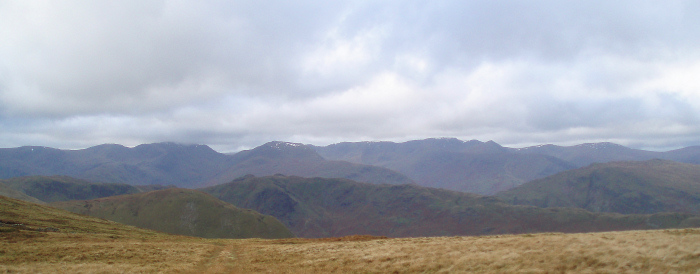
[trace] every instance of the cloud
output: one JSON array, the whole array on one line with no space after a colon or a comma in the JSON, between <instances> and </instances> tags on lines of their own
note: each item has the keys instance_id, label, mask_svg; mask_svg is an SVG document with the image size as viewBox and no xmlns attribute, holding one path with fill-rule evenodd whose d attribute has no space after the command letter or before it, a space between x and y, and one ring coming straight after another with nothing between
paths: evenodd
<instances>
[{"instance_id":1,"label":"cloud","mask_svg":"<svg viewBox=\"0 0 700 274\"><path fill-rule=\"evenodd\" d=\"M444 136L495 141L514 146L545 143L572 144L594 141L612 141L644 148L664 148L695 145L700 115L700 53L697 47L700 31L700 5L692 1L597 1L575 2L547 1L351 1L320 3L309 1L150 1L82 2L7 1L0 3L0 96L0 147L36 144L75 149L107 142L131 145L148 142L171 141L207 144L224 151L255 146L274 139L320 144L342 141L395 140Z\"/></svg>"}]
</instances>

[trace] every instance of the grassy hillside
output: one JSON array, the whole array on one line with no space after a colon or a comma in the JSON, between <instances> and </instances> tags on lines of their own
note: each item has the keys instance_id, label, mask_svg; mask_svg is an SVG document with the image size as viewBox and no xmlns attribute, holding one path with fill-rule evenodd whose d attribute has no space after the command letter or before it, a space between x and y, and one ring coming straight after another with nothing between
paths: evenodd
<instances>
[{"instance_id":1,"label":"grassy hillside","mask_svg":"<svg viewBox=\"0 0 700 274\"><path fill-rule=\"evenodd\" d=\"M167 189L150 192L110 197L92 200L59 202L50 205L74 212L106 219L139 227L177 234L210 238L285 238L294 236L283 224L273 217L260 214L251 210L237 208L199 191L183 189Z\"/></svg>"},{"instance_id":2,"label":"grassy hillside","mask_svg":"<svg viewBox=\"0 0 700 274\"><path fill-rule=\"evenodd\" d=\"M161 271L170 273L186 270L194 271L193 267L205 260L207 256L218 250L219 246L214 243L207 242L202 239L168 234L74 213L46 206L0 196L0 273L151 273Z\"/></svg>"},{"instance_id":3,"label":"grassy hillside","mask_svg":"<svg viewBox=\"0 0 700 274\"><path fill-rule=\"evenodd\" d=\"M19 177L2 180L0 182L14 189L44 202L49 202L91 199L126 194L142 192L138 187L125 184L113 184L95 183L66 176L27 176L25 177Z\"/></svg>"},{"instance_id":4,"label":"grassy hillside","mask_svg":"<svg viewBox=\"0 0 700 274\"><path fill-rule=\"evenodd\" d=\"M48 206L15 199L2 196L0 196L0 230L3 232L18 232L29 237L42 235L33 232L44 231L49 231L65 233L81 233L104 234L119 236L127 236L135 238L146 237L155 237L163 234L152 230L143 229L93 217L81 215ZM1 233L0 235L9 235Z\"/></svg>"},{"instance_id":5,"label":"grassy hillside","mask_svg":"<svg viewBox=\"0 0 700 274\"><path fill-rule=\"evenodd\" d=\"M564 234L560 233L464 237L401 238L393 239L350 238L313 240L300 239L252 242L235 249L237 256L229 261L232 266L228 271L280 273L511 273L695 273L700 267L700 248L697 243L700 239L700 231L693 229L679 230L635 231L577 234Z\"/></svg>"},{"instance_id":6,"label":"grassy hillside","mask_svg":"<svg viewBox=\"0 0 700 274\"><path fill-rule=\"evenodd\" d=\"M517 188L497 194L499 198L514 204L532 205L542 207L575 207L597 212L637 213L680 212L700 214L700 165L686 164L663 160L651 160L640 162L617 162L601 164L594 164L584 168L564 172L527 183Z\"/></svg>"},{"instance_id":7,"label":"grassy hillside","mask_svg":"<svg viewBox=\"0 0 700 274\"><path fill-rule=\"evenodd\" d=\"M477 237L388 238L360 236L318 239L205 239L165 234L0 196L0 215L5 225L0 225L0 272L5 273L287 273L395 273L416 272L457 273L472 272L495 273L533 272L636 273L692 273L700 268L700 229L631 231L577 234L554 233L486 236ZM22 222L24 227L9 225ZM46 228L59 229L45 232Z\"/></svg>"},{"instance_id":8,"label":"grassy hillside","mask_svg":"<svg viewBox=\"0 0 700 274\"><path fill-rule=\"evenodd\" d=\"M226 184L201 189L220 199L240 207L247 208L277 217L299 237L331 237L358 234L365 234L395 237L472 235L543 232L547 231L578 232L700 226L700 219L688 214L631 215L593 213L580 209L555 208L545 209L529 206L512 206L493 198L445 190L408 185L380 185L361 183L343 179L306 178L290 176L275 176L259 177L247 176Z\"/></svg>"},{"instance_id":9,"label":"grassy hillside","mask_svg":"<svg viewBox=\"0 0 700 274\"><path fill-rule=\"evenodd\" d=\"M0 181L0 196L3 196L16 199L27 201L35 203L42 204L46 202L41 201L22 192L8 186L2 183L1 179Z\"/></svg>"}]
</instances>

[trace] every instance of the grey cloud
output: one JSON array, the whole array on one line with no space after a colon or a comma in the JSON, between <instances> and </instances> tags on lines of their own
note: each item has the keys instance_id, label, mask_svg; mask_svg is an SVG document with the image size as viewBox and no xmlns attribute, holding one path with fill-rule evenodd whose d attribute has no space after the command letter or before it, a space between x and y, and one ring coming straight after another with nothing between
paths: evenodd
<instances>
[{"instance_id":1,"label":"grey cloud","mask_svg":"<svg viewBox=\"0 0 700 274\"><path fill-rule=\"evenodd\" d=\"M11 146L26 141L69 148L111 142L133 145L141 142L176 141L208 144L228 151L276 140L322 143L350 140L394 140L446 136L468 139L491 139L511 145L554 142L559 143L612 140L627 144L671 147L693 144L700 104L692 71L700 71L700 54L697 49L700 30L700 5L694 1L525 1L345 1L341 2L293 1L180 1L60 2L9 1L0 3L0 75L0 146Z\"/></svg>"}]
</instances>

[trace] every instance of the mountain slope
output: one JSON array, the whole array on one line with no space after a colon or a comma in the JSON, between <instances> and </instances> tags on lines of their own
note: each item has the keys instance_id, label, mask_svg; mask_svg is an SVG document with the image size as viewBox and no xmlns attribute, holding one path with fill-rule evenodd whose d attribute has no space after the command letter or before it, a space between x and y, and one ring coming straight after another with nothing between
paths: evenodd
<instances>
[{"instance_id":1,"label":"mountain slope","mask_svg":"<svg viewBox=\"0 0 700 274\"><path fill-rule=\"evenodd\" d=\"M253 149L236 153L229 162L229 167L223 172L208 182L209 186L229 182L233 179L249 174L261 176L280 174L309 177L342 178L371 183L401 184L414 183L404 175L388 169L380 167L343 161L330 161L323 158L310 146L296 143L282 142L270 142Z\"/></svg>"},{"instance_id":2,"label":"mountain slope","mask_svg":"<svg viewBox=\"0 0 700 274\"><path fill-rule=\"evenodd\" d=\"M384 142L341 143L322 147L314 147L326 159L341 160L384 167L404 174L421 186L434 187L480 194L488 195L517 186L531 180L544 177L558 172L574 168L572 164L552 156L536 154L525 154L515 153L512 149L505 148L492 141L482 142L475 140L465 142L457 139L428 139L402 143Z\"/></svg>"},{"instance_id":3,"label":"mountain slope","mask_svg":"<svg viewBox=\"0 0 700 274\"><path fill-rule=\"evenodd\" d=\"M128 236L132 238L158 236L163 234L158 232L126 225L102 219L78 214L44 205L29 202L11 198L0 196L0 227L9 227L13 230L44 231L54 231L72 233L95 233Z\"/></svg>"},{"instance_id":4,"label":"mountain slope","mask_svg":"<svg viewBox=\"0 0 700 274\"><path fill-rule=\"evenodd\" d=\"M26 176L0 180L4 184L22 193L35 198L44 202L51 202L73 200L80 200L143 192L137 187L125 184L111 184L95 183L66 176Z\"/></svg>"},{"instance_id":5,"label":"mountain slope","mask_svg":"<svg viewBox=\"0 0 700 274\"><path fill-rule=\"evenodd\" d=\"M593 213L580 209L546 209L529 206L515 206L506 204L494 198L445 190L408 185L381 185L361 183L343 179L306 178L291 176L271 176L263 177L245 176L229 183L201 189L226 202L276 217L299 237L332 237L359 234L369 234L398 237L471 235L542 232L549 231L576 232L690 226L700 226L700 219L688 214L642 215L626 215Z\"/></svg>"},{"instance_id":6,"label":"mountain slope","mask_svg":"<svg viewBox=\"0 0 700 274\"><path fill-rule=\"evenodd\" d=\"M294 236L283 224L273 217L260 214L251 210L241 209L226 203L199 191L183 189L166 189L151 192L117 196L85 201L73 201L52 203L53 206L74 212L106 219L122 223L169 233L210 238L286 238Z\"/></svg>"},{"instance_id":7,"label":"mountain slope","mask_svg":"<svg viewBox=\"0 0 700 274\"><path fill-rule=\"evenodd\" d=\"M616 162L600 164L593 164L588 167L567 171L538 180L532 181L513 189L497 194L497 197L514 204L523 204L544 207L575 207L597 212L640 213L675 212L682 212L700 214L700 166L656 159L640 162Z\"/></svg>"},{"instance_id":8,"label":"mountain slope","mask_svg":"<svg viewBox=\"0 0 700 274\"><path fill-rule=\"evenodd\" d=\"M43 204L46 203L36 198L29 196L22 192L15 189L4 184L0 180L0 196L3 196L30 202L39 204Z\"/></svg>"}]
</instances>

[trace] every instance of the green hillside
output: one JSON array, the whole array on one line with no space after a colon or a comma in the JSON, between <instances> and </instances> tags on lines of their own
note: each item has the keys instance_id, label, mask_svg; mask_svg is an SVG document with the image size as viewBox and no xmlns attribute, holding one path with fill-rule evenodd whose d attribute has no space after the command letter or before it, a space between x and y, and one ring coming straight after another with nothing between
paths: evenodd
<instances>
[{"instance_id":1,"label":"green hillside","mask_svg":"<svg viewBox=\"0 0 700 274\"><path fill-rule=\"evenodd\" d=\"M95 183L66 176L26 176L0 180L3 184L29 196L33 197L44 202L49 202L92 199L118 195L143 192L137 187L125 184L117 184Z\"/></svg>"},{"instance_id":2,"label":"green hillside","mask_svg":"<svg viewBox=\"0 0 700 274\"><path fill-rule=\"evenodd\" d=\"M0 196L0 228L2 232L27 232L46 231L68 233L88 233L105 234L127 236L131 238L148 237L154 237L164 234L154 231L135 227L93 217L78 214L44 205L29 202L11 198Z\"/></svg>"},{"instance_id":3,"label":"green hillside","mask_svg":"<svg viewBox=\"0 0 700 274\"><path fill-rule=\"evenodd\" d=\"M286 238L294 236L283 224L273 217L260 214L251 210L237 208L199 191L183 189L167 189L150 192L117 196L84 201L72 201L52 203L53 206L74 212L106 219L130 225L169 233L210 238Z\"/></svg>"},{"instance_id":4,"label":"green hillside","mask_svg":"<svg viewBox=\"0 0 700 274\"><path fill-rule=\"evenodd\" d=\"M563 232L578 232L700 226L700 219L688 214L629 215L594 213L580 209L557 208L547 209L529 206L512 206L494 198L445 190L408 185L379 185L356 182L344 179L306 178L290 176L275 176L259 177L247 176L225 184L201 189L220 199L240 207L247 208L277 217L299 237L332 237L359 234L366 234L397 237L475 235L558 231Z\"/></svg>"},{"instance_id":5,"label":"green hillside","mask_svg":"<svg viewBox=\"0 0 700 274\"><path fill-rule=\"evenodd\" d=\"M519 187L497 194L498 197L512 204L531 205L542 207L572 207L581 208L596 212L614 212L628 214L634 213L643 214L662 212L679 212L700 214L700 165L687 164L664 160L651 160L640 162L617 162L601 164L593 164L583 168L562 172L542 179L529 182Z\"/></svg>"},{"instance_id":6,"label":"green hillside","mask_svg":"<svg viewBox=\"0 0 700 274\"><path fill-rule=\"evenodd\" d=\"M11 198L17 199L34 203L42 204L46 203L45 202L30 196L22 192L8 186L2 183L1 179L0 181L0 196L3 196Z\"/></svg>"}]
</instances>

